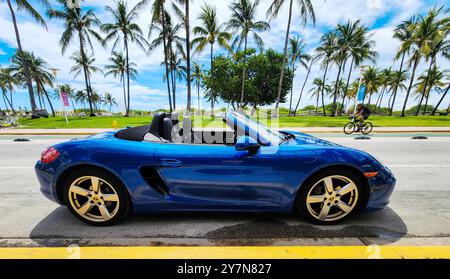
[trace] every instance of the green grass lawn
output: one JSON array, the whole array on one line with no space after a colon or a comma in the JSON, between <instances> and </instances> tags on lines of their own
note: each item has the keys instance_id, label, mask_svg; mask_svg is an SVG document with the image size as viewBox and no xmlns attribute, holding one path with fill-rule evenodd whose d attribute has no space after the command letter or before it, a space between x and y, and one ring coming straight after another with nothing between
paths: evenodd
<instances>
[{"instance_id":1,"label":"green grass lawn","mask_svg":"<svg viewBox=\"0 0 450 279\"><path fill-rule=\"evenodd\" d=\"M66 125L64 117L44 118L33 120L24 118L20 120L21 128L32 129L53 129L76 128L113 128L113 121L117 121L118 127L123 128L129 126L136 126L150 124L152 117L131 117L127 118L123 117L69 117L70 124ZM403 118L398 117L378 116L371 116L370 121L377 127L409 127L413 126L420 127L450 127L450 116L420 116L416 117L412 116ZM302 116L298 117L281 117L279 120L279 127L342 127L350 120L346 117L338 117L334 118L319 116ZM212 119L207 117L202 120L202 126L214 128L224 127L223 119ZM198 123L194 123L195 126L199 126Z\"/></svg>"}]
</instances>

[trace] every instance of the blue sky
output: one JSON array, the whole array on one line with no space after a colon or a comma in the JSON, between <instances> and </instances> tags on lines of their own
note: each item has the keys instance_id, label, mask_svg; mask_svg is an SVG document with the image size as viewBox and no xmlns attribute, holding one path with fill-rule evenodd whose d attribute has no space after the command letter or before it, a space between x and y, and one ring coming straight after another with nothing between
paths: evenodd
<instances>
[{"instance_id":1,"label":"blue sky","mask_svg":"<svg viewBox=\"0 0 450 279\"><path fill-rule=\"evenodd\" d=\"M379 58L376 66L381 68L390 66L399 67L392 59L400 43L391 37L395 25L415 14L423 14L435 4L442 5L447 1L411 0L396 1L382 0L313 0L317 19L316 26L308 25L303 27L296 16L293 21L293 34L298 34L307 41L307 51L312 53L323 33L333 28L339 23L359 19L370 28L376 43L376 49L379 53ZM70 83L76 89L83 89L83 81L82 77L74 79L69 70L73 63L69 58L76 49L75 41L63 56L57 43L64 28L61 22L48 20L48 30L35 23L28 16L18 12L18 21L24 49L33 52L47 61L50 67L60 68L57 83ZM152 110L160 108L168 108L167 95L162 77L164 71L160 64L163 59L162 52L159 48L148 56L134 45L131 49L131 58L138 66L139 74L137 80L132 85L132 107L136 109ZM16 46L14 34L9 12L5 1L0 1L0 65L6 66ZM264 39L266 48L272 48L282 50L287 19L287 4L280 13L279 17L271 22L271 30L260 34ZM115 96L119 104L115 110L119 111L123 110L121 87L119 81L110 77L106 78L97 73L92 79L93 85L100 93L109 92ZM227 21L230 13L228 6L231 1L193 0L191 9L192 27L199 23L197 19L202 2L214 4L218 8L219 22ZM111 5L113 1L105 0L86 0L85 5L92 7L103 22L109 22L110 16L104 12L104 5ZM112 49L95 45L94 50L97 66L103 67L107 62ZM21 88L16 88L14 96L15 106L29 107L29 102L25 90ZM297 99L306 74L305 69L298 69L294 83L294 99ZM180 82L178 89L177 102L181 107L185 107L186 99L186 86ZM262 21L272 0L261 0L258 12L258 18ZM142 29L147 33L149 22L149 11L143 11L138 21ZM313 79L321 75L320 67L316 65L312 69L305 92L309 91ZM193 61L209 66L208 52L194 55ZM450 63L439 57L437 62L442 68L449 69ZM315 102L307 97L302 99L301 107ZM328 82L334 81L337 70L333 68L330 73ZM423 61L419 68L419 72L425 70L427 64ZM357 78L359 74L356 69L352 74L352 79ZM130 8L138 0L128 0ZM400 107L403 95L396 104L396 108ZM439 96L434 96L430 103L435 103ZM202 107L209 108L209 104L203 102ZM415 101L410 101L409 106L415 105ZM37 3L35 7L44 12ZM193 98L193 105L196 106L196 98ZM0 101L0 107L4 107L4 103ZM218 107L225 105L219 102ZM57 1L51 1L53 5Z\"/></svg>"}]
</instances>

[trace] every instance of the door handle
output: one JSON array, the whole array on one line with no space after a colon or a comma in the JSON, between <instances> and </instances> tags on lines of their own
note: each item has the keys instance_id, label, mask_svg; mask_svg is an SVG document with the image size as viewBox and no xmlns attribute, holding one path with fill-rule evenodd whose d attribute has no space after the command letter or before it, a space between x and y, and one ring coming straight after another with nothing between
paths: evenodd
<instances>
[{"instance_id":1,"label":"door handle","mask_svg":"<svg viewBox=\"0 0 450 279\"><path fill-rule=\"evenodd\" d=\"M180 160L174 159L161 159L161 165L169 167L178 167L182 165L182 162Z\"/></svg>"}]
</instances>

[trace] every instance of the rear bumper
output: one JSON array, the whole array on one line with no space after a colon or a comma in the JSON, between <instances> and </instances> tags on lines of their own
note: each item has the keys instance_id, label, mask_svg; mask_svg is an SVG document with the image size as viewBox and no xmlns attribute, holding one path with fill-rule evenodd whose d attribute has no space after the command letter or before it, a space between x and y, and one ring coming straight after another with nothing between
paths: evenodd
<instances>
[{"instance_id":1,"label":"rear bumper","mask_svg":"<svg viewBox=\"0 0 450 279\"><path fill-rule=\"evenodd\" d=\"M35 172L40 185L40 190L43 195L50 200L60 204L63 202L59 200L58 195L56 191L54 180L55 176L55 171L50 165L46 164L42 164L41 162L37 162L35 166Z\"/></svg>"}]
</instances>

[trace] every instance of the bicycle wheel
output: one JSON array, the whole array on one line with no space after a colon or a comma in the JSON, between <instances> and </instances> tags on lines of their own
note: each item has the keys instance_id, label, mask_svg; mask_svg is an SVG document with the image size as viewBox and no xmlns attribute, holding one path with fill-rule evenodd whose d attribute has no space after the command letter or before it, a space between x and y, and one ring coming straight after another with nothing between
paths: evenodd
<instances>
[{"instance_id":1,"label":"bicycle wheel","mask_svg":"<svg viewBox=\"0 0 450 279\"><path fill-rule=\"evenodd\" d=\"M373 127L372 123L368 122L365 122L361 128L361 132L365 135L367 135L371 133L373 129Z\"/></svg>"},{"instance_id":2,"label":"bicycle wheel","mask_svg":"<svg viewBox=\"0 0 450 279\"><path fill-rule=\"evenodd\" d=\"M356 128L356 127L355 123L351 122L347 123L344 127L344 133L348 135L353 134Z\"/></svg>"}]
</instances>

